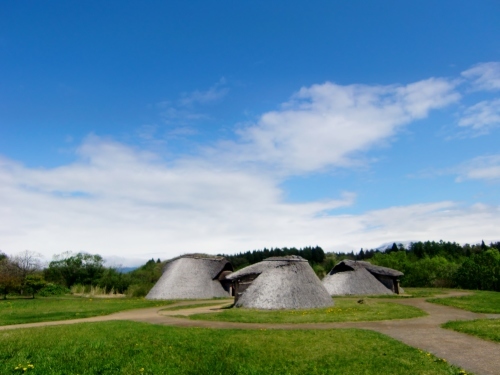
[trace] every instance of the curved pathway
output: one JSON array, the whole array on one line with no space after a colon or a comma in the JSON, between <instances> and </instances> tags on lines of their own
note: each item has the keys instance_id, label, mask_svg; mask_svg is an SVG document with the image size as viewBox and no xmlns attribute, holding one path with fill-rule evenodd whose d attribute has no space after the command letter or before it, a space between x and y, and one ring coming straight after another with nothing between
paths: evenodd
<instances>
[{"instance_id":1,"label":"curved pathway","mask_svg":"<svg viewBox=\"0 0 500 375\"><path fill-rule=\"evenodd\" d=\"M362 322L322 323L281 324L259 323L236 323L232 322L191 320L174 316L182 315L186 316L196 313L208 313L218 311L233 300L221 300L219 305L195 308L191 307L183 310L165 310L173 306L194 305L193 301L178 303L174 305L125 311L105 316L71 320L0 326L0 330L70 324L85 322L97 322L115 320L129 320L148 323L181 327L197 327L223 329L315 329L353 328L374 330L392 337L409 345L432 353L438 357L446 359L450 363L479 375L500 375L500 344L484 340L465 334L440 328L440 325L451 320L466 320L490 318L500 318L500 314L479 314L455 308L426 302L424 297L411 299L379 299L383 301L404 304L419 308L430 314L424 317L410 319ZM469 294L462 292L455 292L445 295L436 297L449 297ZM199 301L200 304L208 301Z\"/></svg>"}]
</instances>

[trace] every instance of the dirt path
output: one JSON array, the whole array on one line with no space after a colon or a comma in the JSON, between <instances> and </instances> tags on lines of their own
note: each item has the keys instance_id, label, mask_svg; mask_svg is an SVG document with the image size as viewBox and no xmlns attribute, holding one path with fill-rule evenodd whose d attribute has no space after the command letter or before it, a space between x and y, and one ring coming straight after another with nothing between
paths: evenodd
<instances>
[{"instance_id":1,"label":"dirt path","mask_svg":"<svg viewBox=\"0 0 500 375\"><path fill-rule=\"evenodd\" d=\"M220 305L169 311L161 310L175 306L196 304L192 301L183 302L173 305L120 312L110 315L83 319L4 326L0 327L0 330L68 324L73 324L83 322L97 322L115 320L129 320L148 323L181 327L195 327L225 329L315 329L354 328L374 330L392 337L409 345L431 353L453 364L478 375L500 375L500 344L491 342L453 331L440 328L441 324L451 320L468 320L486 318L500 318L500 314L480 314L441 305L425 302L425 298L380 300L413 306L426 311L429 315L420 318L367 322L321 323L289 324L237 323L228 322L198 321L176 317L172 315L183 315L187 316L196 313L207 313L220 311L220 307L228 304L232 300L221 300ZM468 294L463 292L454 292L440 297L447 297L458 296ZM208 301L199 301L200 304Z\"/></svg>"}]
</instances>

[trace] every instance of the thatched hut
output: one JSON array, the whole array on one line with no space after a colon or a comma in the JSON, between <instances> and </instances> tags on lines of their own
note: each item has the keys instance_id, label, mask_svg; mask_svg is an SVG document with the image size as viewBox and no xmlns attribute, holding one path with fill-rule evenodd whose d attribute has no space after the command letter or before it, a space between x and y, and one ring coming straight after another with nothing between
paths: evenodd
<instances>
[{"instance_id":1,"label":"thatched hut","mask_svg":"<svg viewBox=\"0 0 500 375\"><path fill-rule=\"evenodd\" d=\"M232 280L235 291L235 307L241 307L272 310L279 309L300 309L326 307L334 305L332 299L306 260L298 256L287 256L283 257L272 257L228 275L227 279Z\"/></svg>"},{"instance_id":2,"label":"thatched hut","mask_svg":"<svg viewBox=\"0 0 500 375\"><path fill-rule=\"evenodd\" d=\"M230 282L224 280L228 273L234 269L226 258L201 254L188 254L169 260L165 265L162 276L150 291L145 299L159 299L163 300L172 299L198 299L218 297L228 297L231 295Z\"/></svg>"},{"instance_id":3,"label":"thatched hut","mask_svg":"<svg viewBox=\"0 0 500 375\"><path fill-rule=\"evenodd\" d=\"M330 295L364 295L387 294L399 294L402 290L399 285L399 278L404 274L396 270L389 268L373 265L369 262L348 260L346 259L337 264L325 277L322 282Z\"/></svg>"}]
</instances>

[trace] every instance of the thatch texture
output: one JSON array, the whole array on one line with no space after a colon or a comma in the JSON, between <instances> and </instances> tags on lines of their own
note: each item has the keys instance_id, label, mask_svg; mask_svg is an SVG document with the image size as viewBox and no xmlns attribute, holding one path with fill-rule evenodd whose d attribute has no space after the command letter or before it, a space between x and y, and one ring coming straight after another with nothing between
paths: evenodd
<instances>
[{"instance_id":1,"label":"thatch texture","mask_svg":"<svg viewBox=\"0 0 500 375\"><path fill-rule=\"evenodd\" d=\"M192 254L175 258L167 262L164 268L162 276L148 294L145 299L159 299L163 300L172 299L197 299L219 297L229 297L228 293L222 286L218 278L223 271L232 270L232 266L225 258L199 254Z\"/></svg>"},{"instance_id":2,"label":"thatch texture","mask_svg":"<svg viewBox=\"0 0 500 375\"><path fill-rule=\"evenodd\" d=\"M325 307L334 305L332 299L306 260L297 256L289 256L285 257L273 257L233 273L226 277L236 283L251 279L251 283L237 298L235 306L240 307L275 310L276 309L301 309Z\"/></svg>"},{"instance_id":3,"label":"thatch texture","mask_svg":"<svg viewBox=\"0 0 500 375\"><path fill-rule=\"evenodd\" d=\"M330 295L366 295L389 294L393 294L392 284L397 282L397 278L403 275L403 273L389 268L372 265L371 263L362 261L343 260L336 265L323 280L322 283L328 291ZM386 280L390 281L389 285Z\"/></svg>"}]
</instances>

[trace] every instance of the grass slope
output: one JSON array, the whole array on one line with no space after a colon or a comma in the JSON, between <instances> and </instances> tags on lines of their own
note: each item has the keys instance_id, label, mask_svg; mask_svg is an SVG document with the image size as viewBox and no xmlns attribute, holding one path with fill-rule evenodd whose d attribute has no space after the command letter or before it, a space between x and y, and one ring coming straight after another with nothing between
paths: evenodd
<instances>
[{"instance_id":1,"label":"grass slope","mask_svg":"<svg viewBox=\"0 0 500 375\"><path fill-rule=\"evenodd\" d=\"M14 374L18 373L62 375L71 374L89 375L132 374L242 374L340 374L344 375L361 374L425 374L429 375L452 374L465 374L444 361L375 332L359 330L298 331L220 330L170 327L123 321L71 325L17 330L0 332L0 374Z\"/></svg>"},{"instance_id":2,"label":"grass slope","mask_svg":"<svg viewBox=\"0 0 500 375\"><path fill-rule=\"evenodd\" d=\"M443 298L437 298L426 300L430 302L458 308L478 313L500 313L500 292L484 291L474 291L473 294L467 296Z\"/></svg>"},{"instance_id":3,"label":"grass slope","mask_svg":"<svg viewBox=\"0 0 500 375\"><path fill-rule=\"evenodd\" d=\"M480 320L464 321L454 321L448 322L442 325L443 328L451 329L460 332L476 336L480 338L500 343L500 319L478 319Z\"/></svg>"},{"instance_id":4,"label":"grass slope","mask_svg":"<svg viewBox=\"0 0 500 375\"><path fill-rule=\"evenodd\" d=\"M393 303L377 301L377 300L364 299L362 304L358 303L357 299L343 298L335 298L335 306L327 308L304 310L284 310L268 311L238 308L228 309L217 313L199 314L190 315L189 319L200 320L221 321L251 323L309 323L332 322L357 321L365 321L412 318L427 315L424 311L414 307Z\"/></svg>"},{"instance_id":5,"label":"grass slope","mask_svg":"<svg viewBox=\"0 0 500 375\"><path fill-rule=\"evenodd\" d=\"M70 297L60 298L50 297L52 298L18 299L0 300L0 325L6 325L48 321L64 320L82 318L105 315L120 311L139 308L167 305L172 303L172 301L147 301L143 299L123 298L115 298L111 299L101 298L90 298Z\"/></svg>"}]
</instances>

